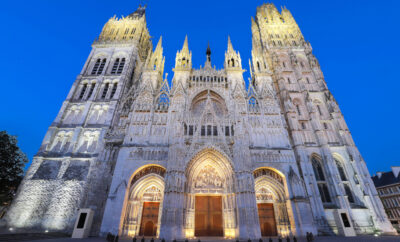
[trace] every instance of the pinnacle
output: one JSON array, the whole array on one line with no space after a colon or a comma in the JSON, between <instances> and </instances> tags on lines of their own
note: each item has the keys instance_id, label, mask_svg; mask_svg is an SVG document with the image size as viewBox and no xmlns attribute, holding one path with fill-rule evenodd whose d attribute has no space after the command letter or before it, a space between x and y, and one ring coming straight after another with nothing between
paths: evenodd
<instances>
[{"instance_id":1,"label":"pinnacle","mask_svg":"<svg viewBox=\"0 0 400 242\"><path fill-rule=\"evenodd\" d=\"M188 50L189 49L188 46L188 38L186 34L184 42L182 49L182 52L184 50Z\"/></svg>"},{"instance_id":2,"label":"pinnacle","mask_svg":"<svg viewBox=\"0 0 400 242\"><path fill-rule=\"evenodd\" d=\"M228 52L234 52L233 46L231 42L230 36L228 34Z\"/></svg>"},{"instance_id":3,"label":"pinnacle","mask_svg":"<svg viewBox=\"0 0 400 242\"><path fill-rule=\"evenodd\" d=\"M154 52L157 52L158 50L162 51L162 36L160 36L160 38L157 44L156 48Z\"/></svg>"}]
</instances>

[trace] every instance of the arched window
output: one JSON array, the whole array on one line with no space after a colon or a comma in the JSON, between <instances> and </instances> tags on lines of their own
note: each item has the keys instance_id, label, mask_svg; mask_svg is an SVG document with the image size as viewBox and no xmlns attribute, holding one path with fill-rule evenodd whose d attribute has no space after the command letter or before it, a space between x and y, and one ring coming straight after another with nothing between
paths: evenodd
<instances>
[{"instance_id":1,"label":"arched window","mask_svg":"<svg viewBox=\"0 0 400 242\"><path fill-rule=\"evenodd\" d=\"M339 160L335 159L334 159L338 170L339 172L340 177L342 181L348 181L345 171L344 167L343 167L341 162Z\"/></svg>"},{"instance_id":2,"label":"arched window","mask_svg":"<svg viewBox=\"0 0 400 242\"><path fill-rule=\"evenodd\" d=\"M328 187L326 182L324 173L323 168L321 162L314 157L313 157L311 163L312 161L312 165L314 173L316 179L319 192L323 203L331 203L331 198L330 196Z\"/></svg>"},{"instance_id":3,"label":"arched window","mask_svg":"<svg viewBox=\"0 0 400 242\"><path fill-rule=\"evenodd\" d=\"M79 99L83 99L85 93L88 85L89 84L85 83L82 88L81 91L80 96L79 94Z\"/></svg>"},{"instance_id":4,"label":"arched window","mask_svg":"<svg viewBox=\"0 0 400 242\"><path fill-rule=\"evenodd\" d=\"M93 83L92 82L91 87L88 94L87 98L89 99L91 96L93 92L95 87L95 83Z\"/></svg>"},{"instance_id":5,"label":"arched window","mask_svg":"<svg viewBox=\"0 0 400 242\"><path fill-rule=\"evenodd\" d=\"M159 96L158 101L158 109L161 110L167 110L169 106L169 102L170 102L168 95L165 93L163 93Z\"/></svg>"},{"instance_id":6,"label":"arched window","mask_svg":"<svg viewBox=\"0 0 400 242\"><path fill-rule=\"evenodd\" d=\"M104 58L101 62L99 67L96 73L96 75L98 75L102 74L103 71L106 63L106 59Z\"/></svg>"},{"instance_id":7,"label":"arched window","mask_svg":"<svg viewBox=\"0 0 400 242\"><path fill-rule=\"evenodd\" d=\"M110 98L113 98L115 94L117 89L118 83L114 83L113 85L113 89L112 87Z\"/></svg>"},{"instance_id":8,"label":"arched window","mask_svg":"<svg viewBox=\"0 0 400 242\"><path fill-rule=\"evenodd\" d=\"M291 84L291 80L289 76L287 79L289 84Z\"/></svg>"},{"instance_id":9,"label":"arched window","mask_svg":"<svg viewBox=\"0 0 400 242\"><path fill-rule=\"evenodd\" d=\"M101 61L101 59L97 59L91 73L91 75L95 75L97 72L99 68Z\"/></svg>"},{"instance_id":10,"label":"arched window","mask_svg":"<svg viewBox=\"0 0 400 242\"><path fill-rule=\"evenodd\" d=\"M118 68L120 60L121 59L117 58L114 63L112 69L111 74L116 74L116 72Z\"/></svg>"},{"instance_id":11,"label":"arched window","mask_svg":"<svg viewBox=\"0 0 400 242\"><path fill-rule=\"evenodd\" d=\"M120 62L117 70L117 74L121 74L123 70L125 63L125 58L122 58Z\"/></svg>"},{"instance_id":12,"label":"arched window","mask_svg":"<svg viewBox=\"0 0 400 242\"><path fill-rule=\"evenodd\" d=\"M308 77L306 77L306 80L309 85L310 83L310 81Z\"/></svg>"},{"instance_id":13,"label":"arched window","mask_svg":"<svg viewBox=\"0 0 400 242\"><path fill-rule=\"evenodd\" d=\"M258 71L260 71L260 65L258 61L257 64Z\"/></svg>"},{"instance_id":14,"label":"arched window","mask_svg":"<svg viewBox=\"0 0 400 242\"><path fill-rule=\"evenodd\" d=\"M232 57L231 61L232 63L232 67L235 67L235 61Z\"/></svg>"},{"instance_id":15,"label":"arched window","mask_svg":"<svg viewBox=\"0 0 400 242\"><path fill-rule=\"evenodd\" d=\"M313 157L312 159L312 163L314 174L316 178L317 181L325 181L325 178L323 170L321 163L317 159Z\"/></svg>"}]
</instances>

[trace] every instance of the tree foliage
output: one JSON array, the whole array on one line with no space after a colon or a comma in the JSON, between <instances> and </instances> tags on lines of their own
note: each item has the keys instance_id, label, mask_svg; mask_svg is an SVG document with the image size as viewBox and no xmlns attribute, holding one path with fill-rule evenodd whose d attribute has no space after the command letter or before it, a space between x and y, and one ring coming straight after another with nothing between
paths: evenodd
<instances>
[{"instance_id":1,"label":"tree foliage","mask_svg":"<svg viewBox=\"0 0 400 242\"><path fill-rule=\"evenodd\" d=\"M6 131L0 131L0 200L1 204L8 203L12 198L18 186L22 180L24 172L23 169L28 160L27 156L20 149L17 145L17 137L9 135Z\"/></svg>"}]
</instances>

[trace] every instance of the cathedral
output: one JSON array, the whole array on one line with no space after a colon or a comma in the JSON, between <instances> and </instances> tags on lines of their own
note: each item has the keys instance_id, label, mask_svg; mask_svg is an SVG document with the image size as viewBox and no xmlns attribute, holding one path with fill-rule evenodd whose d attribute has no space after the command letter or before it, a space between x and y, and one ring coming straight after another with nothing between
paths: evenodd
<instances>
[{"instance_id":1,"label":"cathedral","mask_svg":"<svg viewBox=\"0 0 400 242\"><path fill-rule=\"evenodd\" d=\"M288 9L284 8L280 11L272 4L263 4L257 8L255 17L251 18L252 48L249 64L250 77L247 83L243 77L244 70L240 54L234 49L234 41L228 37L223 69L213 68L211 48L207 48L203 65L198 68L193 66L188 36L184 39L182 49L177 51L172 78L169 82L164 72L165 61L161 37L154 49L146 23L145 6L125 17L113 17L105 24L99 37L93 42L90 54L54 121L49 128L5 218L9 228L24 230L72 232L79 209L90 209L95 212L90 235L103 236L109 233L128 238L145 236L163 238L167 240L209 237L252 239L274 236L303 236L308 232L320 235L357 235L378 233L396 234L386 215L365 163L355 144L337 103L328 88L310 43L305 40L295 20Z\"/></svg>"}]
</instances>

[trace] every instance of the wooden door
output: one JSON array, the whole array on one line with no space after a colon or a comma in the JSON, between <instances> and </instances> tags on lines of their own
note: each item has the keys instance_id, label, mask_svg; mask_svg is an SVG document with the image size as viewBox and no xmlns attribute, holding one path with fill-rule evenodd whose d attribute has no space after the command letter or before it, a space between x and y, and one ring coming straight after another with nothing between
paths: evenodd
<instances>
[{"instance_id":1,"label":"wooden door","mask_svg":"<svg viewBox=\"0 0 400 242\"><path fill-rule=\"evenodd\" d=\"M274 212L274 208L272 203L259 203L257 204L258 208L259 220L261 231L261 235L264 236L276 236L277 234L276 224L275 219Z\"/></svg>"},{"instance_id":2,"label":"wooden door","mask_svg":"<svg viewBox=\"0 0 400 242\"><path fill-rule=\"evenodd\" d=\"M223 236L223 228L222 207L222 196L196 196L195 203L195 236Z\"/></svg>"},{"instance_id":3,"label":"wooden door","mask_svg":"<svg viewBox=\"0 0 400 242\"><path fill-rule=\"evenodd\" d=\"M156 236L157 230L158 215L160 202L143 202L143 207L141 223L139 234L141 236Z\"/></svg>"}]
</instances>

